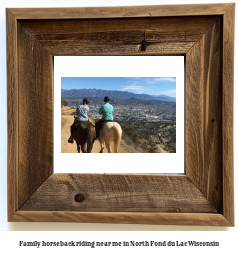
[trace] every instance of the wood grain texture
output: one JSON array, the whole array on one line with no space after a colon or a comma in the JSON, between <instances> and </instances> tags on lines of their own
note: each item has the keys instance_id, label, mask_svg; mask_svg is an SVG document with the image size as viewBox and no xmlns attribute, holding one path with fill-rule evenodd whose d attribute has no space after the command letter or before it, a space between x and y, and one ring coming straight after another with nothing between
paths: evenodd
<instances>
[{"instance_id":1,"label":"wood grain texture","mask_svg":"<svg viewBox=\"0 0 238 254\"><path fill-rule=\"evenodd\" d=\"M31 211L64 211L113 212L125 211L136 212L174 212L189 213L193 212L216 213L216 209L210 204L204 196L190 180L185 176L142 175L116 175L94 174L54 174L49 178L39 188L27 201L20 209L22 211L26 210ZM74 199L76 194L82 194L86 199L82 202L76 202Z\"/></svg>"},{"instance_id":2,"label":"wood grain texture","mask_svg":"<svg viewBox=\"0 0 238 254\"><path fill-rule=\"evenodd\" d=\"M223 75L222 114L223 117L222 122L223 136L222 134L223 155L222 160L223 158L223 202L224 204L223 209L223 213L230 222L234 225L234 173L233 150L234 152L233 143L233 129L234 121L233 123L234 93L234 34L235 12L235 4L233 4L223 17Z\"/></svg>"},{"instance_id":3,"label":"wood grain texture","mask_svg":"<svg viewBox=\"0 0 238 254\"><path fill-rule=\"evenodd\" d=\"M222 4L202 4L180 5L159 5L143 6L111 7L101 7L93 8L95 7L73 8L11 8L9 9L16 18L20 20L21 19L79 19L77 18L85 19L100 18L134 17L138 17L165 16L169 17L176 16L188 16L211 15L221 15L225 13L229 9L232 4L228 3Z\"/></svg>"},{"instance_id":4,"label":"wood grain texture","mask_svg":"<svg viewBox=\"0 0 238 254\"><path fill-rule=\"evenodd\" d=\"M171 17L167 18L163 17L155 18L157 17L143 18L122 18L100 19L73 19L59 20L61 19L53 20L46 20L42 19L38 20L22 20L18 21L34 36L38 36L39 41L43 37L52 39L55 36L59 35L67 37L67 36L88 33L120 31L138 31L151 30L158 33L165 34L184 34L188 36L200 35L205 33L217 20L220 17L216 15L215 16L182 17Z\"/></svg>"},{"instance_id":5,"label":"wood grain texture","mask_svg":"<svg viewBox=\"0 0 238 254\"><path fill-rule=\"evenodd\" d=\"M40 43L25 30L25 28L18 24L18 40L19 72L18 76L19 82L19 107L18 112L20 117L19 120L19 134L18 138L19 142L19 156L18 160L19 166L18 173L19 177L18 182L18 187L19 191L18 196L18 203L19 208L53 172L53 57L42 47Z\"/></svg>"},{"instance_id":6,"label":"wood grain texture","mask_svg":"<svg viewBox=\"0 0 238 254\"><path fill-rule=\"evenodd\" d=\"M221 102L222 94L222 22L220 18L209 30L193 48L187 53L186 58L186 115L185 119L186 133L186 140L185 144L186 156L186 174L204 194L214 207L220 212L222 211L222 122L222 104Z\"/></svg>"},{"instance_id":7,"label":"wood grain texture","mask_svg":"<svg viewBox=\"0 0 238 254\"><path fill-rule=\"evenodd\" d=\"M232 226L223 215L219 214L205 213L171 213L139 212L85 212L63 211L19 211L13 216L12 221L21 222L67 222L90 223L112 223L135 224L141 224L164 225L179 225L202 226L225 226L227 227Z\"/></svg>"},{"instance_id":8,"label":"wood grain texture","mask_svg":"<svg viewBox=\"0 0 238 254\"><path fill-rule=\"evenodd\" d=\"M55 41L51 41L47 42L43 42L42 44L52 55L59 56L66 56L64 55L71 56L121 56L126 55L124 56L131 55L137 56L150 55L182 55L186 54L186 52L190 50L194 43L191 42L171 43L162 42L164 43L158 43L148 46L145 52L140 50L141 43L135 42L131 42L120 44L117 42L104 44L98 43L99 44L87 43L83 44L78 42L70 41L59 42Z\"/></svg>"},{"instance_id":9,"label":"wood grain texture","mask_svg":"<svg viewBox=\"0 0 238 254\"><path fill-rule=\"evenodd\" d=\"M71 55L136 55L179 55L186 54L188 51L215 22L219 18L216 16L210 16L205 18L201 17L191 18L192 17L169 18L140 18L131 19L126 18L122 19L82 20L37 20L31 21L22 19L21 23L51 54L56 56ZM147 43L146 52L140 51L141 43L144 39Z\"/></svg>"},{"instance_id":10,"label":"wood grain texture","mask_svg":"<svg viewBox=\"0 0 238 254\"><path fill-rule=\"evenodd\" d=\"M234 15L234 4L215 4L211 5L191 5L85 8L7 9L7 30L8 102L8 221L55 221L117 223L140 223L174 225L205 225L234 226L233 161L233 97ZM53 55L186 55L186 176L106 175L61 175L53 173ZM80 192L86 199L81 203L75 203L74 196ZM141 51L140 46L143 39L147 42L146 51Z\"/></svg>"},{"instance_id":11,"label":"wood grain texture","mask_svg":"<svg viewBox=\"0 0 238 254\"><path fill-rule=\"evenodd\" d=\"M7 177L8 175L8 221L12 216L18 209L18 146L18 80L17 73L18 69L17 44L17 21L12 14L8 11L6 11L6 21L7 43L7 111L8 113L7 118L7 122L8 126L7 133L8 144L7 151L8 159L7 157L8 172Z\"/></svg>"}]
</instances>

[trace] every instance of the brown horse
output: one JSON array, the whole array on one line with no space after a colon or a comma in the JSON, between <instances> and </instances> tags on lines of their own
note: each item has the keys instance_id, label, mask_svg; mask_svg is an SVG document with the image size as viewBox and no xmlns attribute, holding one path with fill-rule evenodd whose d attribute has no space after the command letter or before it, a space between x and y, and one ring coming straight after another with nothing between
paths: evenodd
<instances>
[{"instance_id":1,"label":"brown horse","mask_svg":"<svg viewBox=\"0 0 238 254\"><path fill-rule=\"evenodd\" d=\"M76 141L78 153L80 153L80 146L83 153L91 153L94 141L94 139L96 135L95 130L95 126L90 122L78 122L77 121L76 126L73 131L73 139ZM87 145L87 150L86 148Z\"/></svg>"}]
</instances>

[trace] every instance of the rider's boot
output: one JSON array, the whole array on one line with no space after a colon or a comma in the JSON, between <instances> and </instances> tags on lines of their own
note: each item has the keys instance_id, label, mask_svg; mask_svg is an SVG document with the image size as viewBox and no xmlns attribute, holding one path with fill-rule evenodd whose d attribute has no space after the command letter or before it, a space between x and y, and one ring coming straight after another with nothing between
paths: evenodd
<instances>
[{"instance_id":1,"label":"rider's boot","mask_svg":"<svg viewBox=\"0 0 238 254\"><path fill-rule=\"evenodd\" d=\"M72 136L72 134L68 140L68 143L73 143L74 141Z\"/></svg>"}]
</instances>

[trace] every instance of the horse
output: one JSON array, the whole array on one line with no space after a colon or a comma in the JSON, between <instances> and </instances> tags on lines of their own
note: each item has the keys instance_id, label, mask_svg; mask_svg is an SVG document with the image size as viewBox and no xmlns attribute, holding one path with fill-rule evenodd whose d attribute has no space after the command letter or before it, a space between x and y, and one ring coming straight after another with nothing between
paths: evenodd
<instances>
[{"instance_id":1,"label":"horse","mask_svg":"<svg viewBox=\"0 0 238 254\"><path fill-rule=\"evenodd\" d=\"M76 141L78 153L80 153L80 146L83 153L91 153L92 149L96 134L95 130L95 126L90 122L88 121L84 121L86 122L78 122L77 121L76 126L73 131L73 139ZM86 146L87 144L87 148L86 150Z\"/></svg>"},{"instance_id":2,"label":"horse","mask_svg":"<svg viewBox=\"0 0 238 254\"><path fill-rule=\"evenodd\" d=\"M101 146L100 154L101 153L103 153L104 147L104 142L109 154L110 153L112 152L110 145L112 141L113 143L114 141L114 153L118 153L118 149L119 147L122 134L122 130L120 125L116 122L106 122L104 123L103 123L100 129L99 135L99 139L98 139Z\"/></svg>"}]
</instances>

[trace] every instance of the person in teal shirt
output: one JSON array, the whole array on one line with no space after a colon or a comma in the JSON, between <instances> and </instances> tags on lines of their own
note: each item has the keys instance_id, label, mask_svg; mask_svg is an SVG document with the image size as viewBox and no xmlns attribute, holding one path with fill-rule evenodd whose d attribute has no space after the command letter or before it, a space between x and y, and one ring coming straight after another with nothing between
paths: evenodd
<instances>
[{"instance_id":1,"label":"person in teal shirt","mask_svg":"<svg viewBox=\"0 0 238 254\"><path fill-rule=\"evenodd\" d=\"M113 106L109 103L110 101L109 97L107 96L103 98L105 103L101 106L99 110L99 114L102 114L102 116L100 120L95 124L96 134L96 138L100 137L99 136L99 131L102 124L106 121L112 121L113 119L113 115L114 111Z\"/></svg>"}]
</instances>

